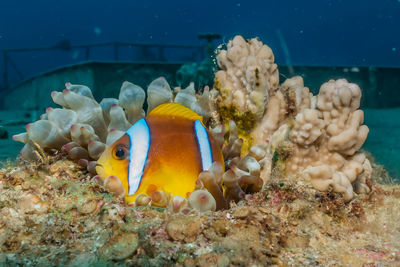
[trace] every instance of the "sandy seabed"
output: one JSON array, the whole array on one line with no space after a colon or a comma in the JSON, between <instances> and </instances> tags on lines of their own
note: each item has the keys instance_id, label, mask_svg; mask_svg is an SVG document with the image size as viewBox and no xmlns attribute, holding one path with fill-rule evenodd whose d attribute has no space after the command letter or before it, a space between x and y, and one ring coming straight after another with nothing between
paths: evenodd
<instances>
[{"instance_id":1,"label":"sandy seabed","mask_svg":"<svg viewBox=\"0 0 400 267\"><path fill-rule=\"evenodd\" d=\"M39 163L20 162L16 165L11 164L0 170L0 262L8 266L25 265L52 266L56 265L83 266L103 265L132 266L280 266L400 266L400 186L375 183L370 195L359 195L346 204L340 196L331 192L318 192L306 183L298 180L286 180L282 177L274 177L262 192L248 196L246 200L231 205L231 209L205 213L174 214L156 207L129 207L90 179L89 175L78 165L59 154ZM383 175L379 171L374 176Z\"/></svg>"}]
</instances>

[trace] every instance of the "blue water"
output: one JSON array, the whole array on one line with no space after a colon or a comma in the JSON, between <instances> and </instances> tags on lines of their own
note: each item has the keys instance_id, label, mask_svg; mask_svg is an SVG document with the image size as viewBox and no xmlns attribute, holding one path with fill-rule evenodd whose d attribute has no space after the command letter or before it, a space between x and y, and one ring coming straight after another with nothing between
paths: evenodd
<instances>
[{"instance_id":1,"label":"blue water","mask_svg":"<svg viewBox=\"0 0 400 267\"><path fill-rule=\"evenodd\" d=\"M204 41L198 39L198 33L210 32L221 34L222 40L215 41L215 45L226 42L239 33L248 39L257 36L265 43L272 47L278 64L334 66L381 66L400 67L400 0L318 0L256 1L252 0L220 1L205 0L201 1L129 0L51 0L0 0L0 50L9 49L53 46L61 40L69 40L72 45L89 44L104 42L136 42L204 45ZM84 56L76 51L53 51L30 53L10 54L11 62L7 63L9 70L9 84L12 85L28 77L58 66L75 63L83 60ZM380 138L370 140L367 144L371 149L381 146ZM0 94L5 89L3 75L0 75ZM385 157L391 160L397 152L389 153L382 152ZM0 74L4 71L3 59L0 53ZM19 77L17 72L13 67L14 63L24 77ZM100 54L110 53L99 50ZM379 131L380 136L385 136Z\"/></svg>"},{"instance_id":2,"label":"blue water","mask_svg":"<svg viewBox=\"0 0 400 267\"><path fill-rule=\"evenodd\" d=\"M400 0L391 0L357 1L353 0L275 1L209 1L177 1L95 0L37 0L1 0L0 5L0 49L13 48L50 46L63 39L68 39L73 44L83 44L110 41L150 42L159 43L200 44L196 34L203 32L213 32L221 34L224 42L230 39L236 34L241 34L248 38L258 36L273 48L278 63L285 63L282 41L278 36L280 33L288 48L290 63L300 65L333 65L400 66ZM33 59L31 65L27 56L24 69L34 69L38 63ZM48 61L57 61L56 57Z\"/></svg>"}]
</instances>

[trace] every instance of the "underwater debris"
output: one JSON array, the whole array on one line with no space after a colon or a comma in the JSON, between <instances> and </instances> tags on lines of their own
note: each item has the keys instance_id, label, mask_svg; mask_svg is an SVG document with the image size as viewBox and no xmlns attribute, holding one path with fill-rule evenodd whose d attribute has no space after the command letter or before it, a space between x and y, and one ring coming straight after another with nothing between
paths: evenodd
<instances>
[{"instance_id":1,"label":"underwater debris","mask_svg":"<svg viewBox=\"0 0 400 267\"><path fill-rule=\"evenodd\" d=\"M8 139L8 135L9 137L7 129L3 126L0 126L0 139Z\"/></svg>"}]
</instances>

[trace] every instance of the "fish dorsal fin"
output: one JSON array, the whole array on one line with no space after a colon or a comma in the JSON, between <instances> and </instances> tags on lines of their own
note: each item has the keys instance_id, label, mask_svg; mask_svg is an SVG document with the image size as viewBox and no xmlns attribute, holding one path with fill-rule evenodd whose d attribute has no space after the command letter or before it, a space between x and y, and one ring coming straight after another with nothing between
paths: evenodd
<instances>
[{"instance_id":1,"label":"fish dorsal fin","mask_svg":"<svg viewBox=\"0 0 400 267\"><path fill-rule=\"evenodd\" d=\"M167 103L160 105L155 108L149 113L148 117L155 116L172 116L190 120L194 121L198 120L202 122L203 118L203 117L197 114L197 113L190 109L180 104L176 103Z\"/></svg>"}]
</instances>

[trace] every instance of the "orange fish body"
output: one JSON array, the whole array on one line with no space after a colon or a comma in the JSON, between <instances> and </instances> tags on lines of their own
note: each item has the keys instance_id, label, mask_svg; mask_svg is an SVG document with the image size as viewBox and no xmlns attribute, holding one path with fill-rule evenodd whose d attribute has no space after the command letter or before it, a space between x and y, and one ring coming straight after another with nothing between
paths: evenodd
<instances>
[{"instance_id":1,"label":"orange fish body","mask_svg":"<svg viewBox=\"0 0 400 267\"><path fill-rule=\"evenodd\" d=\"M208 169L214 161L224 162L222 154L218 144L202 123L202 117L191 110L181 105L173 103L169 103L158 106L144 119L140 120L129 129L126 134L106 149L98 161L99 165L96 169L99 175L104 179L112 174L118 177L125 190L127 202L134 202L137 195L143 193L150 195L158 189L178 196L187 197L193 191L200 172Z\"/></svg>"}]
</instances>

